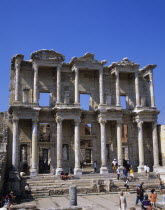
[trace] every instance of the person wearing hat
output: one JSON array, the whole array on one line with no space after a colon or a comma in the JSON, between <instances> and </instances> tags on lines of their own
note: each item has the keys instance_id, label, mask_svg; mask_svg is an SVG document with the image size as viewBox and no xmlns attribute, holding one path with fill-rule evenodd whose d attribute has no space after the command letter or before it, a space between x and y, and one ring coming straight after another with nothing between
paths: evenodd
<instances>
[{"instance_id":1,"label":"person wearing hat","mask_svg":"<svg viewBox=\"0 0 165 210\"><path fill-rule=\"evenodd\" d=\"M115 158L112 162L112 167L113 173L115 173L117 168L117 164L118 165L116 160Z\"/></svg>"}]
</instances>

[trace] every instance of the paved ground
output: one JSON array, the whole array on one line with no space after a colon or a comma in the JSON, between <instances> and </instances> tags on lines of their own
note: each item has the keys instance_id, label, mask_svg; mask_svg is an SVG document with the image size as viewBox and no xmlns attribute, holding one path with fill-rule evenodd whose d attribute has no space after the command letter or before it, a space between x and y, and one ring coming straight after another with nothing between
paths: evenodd
<instances>
[{"instance_id":1,"label":"paved ground","mask_svg":"<svg viewBox=\"0 0 165 210\"><path fill-rule=\"evenodd\" d=\"M96 195L79 195L78 198L78 206L82 206L86 207L90 206L92 208L85 208L83 209L98 210L118 210L119 208L119 194L100 194ZM62 207L66 208L69 207L69 196L65 195L66 196L51 197L43 198L39 198L34 201L28 203L31 204L35 204L37 207L37 209L57 209ZM129 194L125 193L125 195L127 202L128 209L130 209L130 207L136 207L136 210L140 210L140 202L138 206L135 206L136 194ZM158 202L162 200L162 196L158 194L158 198L157 200Z\"/></svg>"}]
</instances>

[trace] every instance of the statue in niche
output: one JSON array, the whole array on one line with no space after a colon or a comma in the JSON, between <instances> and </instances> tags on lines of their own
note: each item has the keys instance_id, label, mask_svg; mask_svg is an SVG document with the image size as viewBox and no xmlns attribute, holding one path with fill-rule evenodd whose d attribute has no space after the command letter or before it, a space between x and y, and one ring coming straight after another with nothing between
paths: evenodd
<instances>
[{"instance_id":1,"label":"statue in niche","mask_svg":"<svg viewBox=\"0 0 165 210\"><path fill-rule=\"evenodd\" d=\"M68 150L67 145L64 145L62 150L62 154L63 160L68 160Z\"/></svg>"},{"instance_id":2,"label":"statue in niche","mask_svg":"<svg viewBox=\"0 0 165 210\"><path fill-rule=\"evenodd\" d=\"M26 158L26 148L24 147L22 147L22 162L26 162L27 161Z\"/></svg>"}]
</instances>

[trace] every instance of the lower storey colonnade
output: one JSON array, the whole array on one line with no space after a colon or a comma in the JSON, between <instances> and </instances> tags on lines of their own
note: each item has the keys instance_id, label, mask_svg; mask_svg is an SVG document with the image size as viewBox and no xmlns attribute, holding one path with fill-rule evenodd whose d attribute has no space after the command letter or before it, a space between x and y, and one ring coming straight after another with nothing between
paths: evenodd
<instances>
[{"instance_id":1,"label":"lower storey colonnade","mask_svg":"<svg viewBox=\"0 0 165 210\"><path fill-rule=\"evenodd\" d=\"M38 162L38 120L32 120L32 130L31 153L31 165L30 170L31 176L36 176L38 173L38 167L39 169ZM101 174L105 174L109 173L107 162L106 145L107 140L106 133L106 120L99 119L100 129L100 147L96 151L99 149L101 158L100 171ZM81 175L82 171L80 163L81 162L80 153L80 118L74 119L74 175ZM62 124L62 119L58 117L56 118L57 128L57 137L56 160L56 167L55 174L59 176L62 170L63 172L62 141L63 137ZM19 137L18 133L19 123L19 119L13 119L13 132L12 155L12 165L14 170L18 170L19 166ZM143 172L144 170L145 159L144 156L144 150L143 127L143 121L137 120L138 140L138 156L139 163L138 168L138 172ZM117 119L116 124L116 131L117 153L117 157L118 165L122 166L123 164L122 138L122 121ZM153 160L153 164L154 162L153 169L159 166L158 144L157 131L157 123L155 120L152 124L152 128Z\"/></svg>"}]
</instances>

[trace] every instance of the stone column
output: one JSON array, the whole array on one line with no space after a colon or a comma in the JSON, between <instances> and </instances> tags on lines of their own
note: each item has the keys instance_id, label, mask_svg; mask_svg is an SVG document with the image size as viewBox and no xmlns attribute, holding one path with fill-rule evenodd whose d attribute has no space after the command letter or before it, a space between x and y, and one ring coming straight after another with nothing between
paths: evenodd
<instances>
[{"instance_id":1,"label":"stone column","mask_svg":"<svg viewBox=\"0 0 165 210\"><path fill-rule=\"evenodd\" d=\"M13 119L13 136L12 151L12 162L13 170L16 171L18 170L18 139L19 141L18 134L18 125L19 119Z\"/></svg>"},{"instance_id":2,"label":"stone column","mask_svg":"<svg viewBox=\"0 0 165 210\"><path fill-rule=\"evenodd\" d=\"M38 66L34 61L33 65L34 71L34 83L33 98L33 103L38 103Z\"/></svg>"},{"instance_id":3,"label":"stone column","mask_svg":"<svg viewBox=\"0 0 165 210\"><path fill-rule=\"evenodd\" d=\"M61 66L57 66L57 103L61 103Z\"/></svg>"},{"instance_id":4,"label":"stone column","mask_svg":"<svg viewBox=\"0 0 165 210\"><path fill-rule=\"evenodd\" d=\"M100 125L101 141L101 163L100 174L108 174L107 163L106 147L106 130L105 126L106 122L105 120L99 120Z\"/></svg>"},{"instance_id":5,"label":"stone column","mask_svg":"<svg viewBox=\"0 0 165 210\"><path fill-rule=\"evenodd\" d=\"M151 103L151 107L155 107L155 103L154 92L153 77L153 75L152 71L149 75L150 84L149 82L150 86L150 91Z\"/></svg>"},{"instance_id":6,"label":"stone column","mask_svg":"<svg viewBox=\"0 0 165 210\"><path fill-rule=\"evenodd\" d=\"M19 59L18 58L15 62L15 101L19 101L19 82L20 68L21 60Z\"/></svg>"},{"instance_id":7,"label":"stone column","mask_svg":"<svg viewBox=\"0 0 165 210\"><path fill-rule=\"evenodd\" d=\"M138 72L135 72L135 88L136 102L136 107L139 107L140 105L140 101L139 88L139 81Z\"/></svg>"},{"instance_id":8,"label":"stone column","mask_svg":"<svg viewBox=\"0 0 165 210\"><path fill-rule=\"evenodd\" d=\"M153 121L152 127L152 131L153 145L153 155L154 163L154 167L158 167L159 165L159 159L158 144L157 129L157 121L155 121L154 123Z\"/></svg>"},{"instance_id":9,"label":"stone column","mask_svg":"<svg viewBox=\"0 0 165 210\"><path fill-rule=\"evenodd\" d=\"M123 121L119 120L117 122L117 155L118 165L122 166L123 164L123 160L122 145L122 122Z\"/></svg>"},{"instance_id":10,"label":"stone column","mask_svg":"<svg viewBox=\"0 0 165 210\"><path fill-rule=\"evenodd\" d=\"M36 119L31 122L33 122L32 127L32 155L31 170L31 176L37 176L38 174L38 146L37 148L38 144L38 120Z\"/></svg>"},{"instance_id":11,"label":"stone column","mask_svg":"<svg viewBox=\"0 0 165 210\"><path fill-rule=\"evenodd\" d=\"M56 118L57 126L57 162L56 175L60 175L61 173L62 170L63 172L62 165L62 119L58 117Z\"/></svg>"},{"instance_id":12,"label":"stone column","mask_svg":"<svg viewBox=\"0 0 165 210\"><path fill-rule=\"evenodd\" d=\"M104 97L103 84L103 69L102 67L99 71L99 87L100 101L100 105L104 104Z\"/></svg>"},{"instance_id":13,"label":"stone column","mask_svg":"<svg viewBox=\"0 0 165 210\"><path fill-rule=\"evenodd\" d=\"M75 122L75 129L74 136L75 152L75 162L74 175L82 175L82 169L80 167L80 129L79 125L80 123L80 119L76 119Z\"/></svg>"},{"instance_id":14,"label":"stone column","mask_svg":"<svg viewBox=\"0 0 165 210\"><path fill-rule=\"evenodd\" d=\"M79 70L76 66L75 69L75 104L79 104L80 103L79 100Z\"/></svg>"},{"instance_id":15,"label":"stone column","mask_svg":"<svg viewBox=\"0 0 165 210\"><path fill-rule=\"evenodd\" d=\"M143 129L142 127L143 121L138 120L137 122L138 130L138 140L139 156L139 161L138 172L144 172L144 152L143 137Z\"/></svg>"},{"instance_id":16,"label":"stone column","mask_svg":"<svg viewBox=\"0 0 165 210\"><path fill-rule=\"evenodd\" d=\"M120 84L119 75L119 71L116 71L115 76L116 74L116 106L121 106L120 103Z\"/></svg>"}]
</instances>

